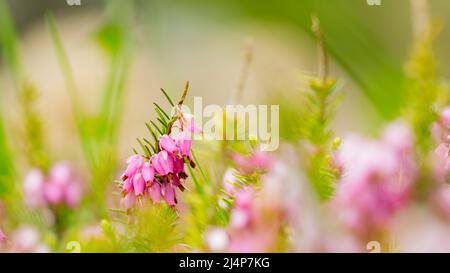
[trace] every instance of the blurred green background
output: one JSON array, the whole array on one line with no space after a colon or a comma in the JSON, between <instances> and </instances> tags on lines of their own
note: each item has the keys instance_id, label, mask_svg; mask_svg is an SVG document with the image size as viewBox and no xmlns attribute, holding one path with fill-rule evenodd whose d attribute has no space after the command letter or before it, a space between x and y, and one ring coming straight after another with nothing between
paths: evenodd
<instances>
[{"instance_id":1,"label":"blurred green background","mask_svg":"<svg viewBox=\"0 0 450 273\"><path fill-rule=\"evenodd\" d=\"M48 138L56 151L71 149L65 144L74 141L70 119L70 112L62 78L54 54L49 33L44 22L44 15L48 10L54 12L84 105L94 113L99 91L106 76L105 70L108 65L93 39L108 11L105 7L108 2L116 2L124 7L115 18L122 20L125 14L130 14L133 25L129 27L135 51L128 81L123 127L120 134L121 155L128 154L136 136L145 133L142 123L149 118L151 101L158 100L160 87L166 88L171 95L177 96L185 80L192 82L192 96L203 95L205 103L223 103L236 85L242 64L244 43L249 37L253 39L254 60L251 67L244 102L257 103L280 93L288 97L302 88L300 74L312 75L317 70L315 41L310 30L312 14L316 14L321 21L327 47L332 57L331 75L342 80L345 99L335 121L338 134L351 129L373 134L386 121L397 117L405 100L404 66L412 46L412 31L409 0L382 0L381 6L369 6L366 0L284 0L280 1L244 0L211 1L197 0L171 0L123 1L81 0L81 6L68 6L65 0L8 0L8 4L18 28L25 66L31 80L38 86L41 101L38 105L47 124ZM446 0L430 0L432 18L444 27L435 45L440 74L449 76L450 53L447 46L450 41L450 30L447 26L450 15L450 3ZM2 98L9 102L8 91L10 84L6 73L2 73L2 90L7 94ZM69 126L67 130L60 130L61 124ZM8 103L4 111L13 112Z\"/></svg>"}]
</instances>

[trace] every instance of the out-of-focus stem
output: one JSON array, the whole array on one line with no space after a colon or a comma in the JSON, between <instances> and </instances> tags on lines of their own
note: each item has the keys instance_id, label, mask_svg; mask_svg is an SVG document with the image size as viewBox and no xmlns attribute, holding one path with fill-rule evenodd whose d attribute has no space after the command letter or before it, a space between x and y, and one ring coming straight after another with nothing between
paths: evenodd
<instances>
[{"instance_id":1,"label":"out-of-focus stem","mask_svg":"<svg viewBox=\"0 0 450 273\"><path fill-rule=\"evenodd\" d=\"M411 4L411 11L413 32L414 38L416 41L420 39L429 32L431 27L430 22L429 9L428 4L428 0L410 0Z\"/></svg>"},{"instance_id":2,"label":"out-of-focus stem","mask_svg":"<svg viewBox=\"0 0 450 273\"><path fill-rule=\"evenodd\" d=\"M320 22L317 16L313 16L312 19L312 30L315 35L317 40L318 50L318 74L319 78L322 82L323 85L326 85L326 83L328 76L328 56L326 51L324 39L321 30L320 26Z\"/></svg>"},{"instance_id":3,"label":"out-of-focus stem","mask_svg":"<svg viewBox=\"0 0 450 273\"><path fill-rule=\"evenodd\" d=\"M244 48L244 58L242 67L237 86L232 95L230 99L232 104L237 103L242 99L247 81L250 68L253 57L253 40L249 38L245 43Z\"/></svg>"}]
</instances>

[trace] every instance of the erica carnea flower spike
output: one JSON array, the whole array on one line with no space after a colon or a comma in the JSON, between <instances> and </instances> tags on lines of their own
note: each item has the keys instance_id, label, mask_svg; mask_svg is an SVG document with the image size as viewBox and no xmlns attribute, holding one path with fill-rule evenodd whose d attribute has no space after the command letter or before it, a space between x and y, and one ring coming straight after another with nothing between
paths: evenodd
<instances>
[{"instance_id":1,"label":"erica carnea flower spike","mask_svg":"<svg viewBox=\"0 0 450 273\"><path fill-rule=\"evenodd\" d=\"M182 183L188 176L185 171L185 164L189 164L193 168L195 165L191 154L192 134L200 132L200 128L195 125L192 115L182 112L181 108L187 95L189 88L189 82L187 82L180 100L177 105L173 105L172 101L162 89L162 91L168 100L170 104L174 106L174 114L170 116L157 104L155 104L155 109L159 117L160 127L153 122L146 125L155 142L153 143L144 138L142 141L138 139L144 154L136 154L130 157L127 162L128 165L121 177L122 181L122 191L124 195L124 204L127 209L131 209L139 198L148 198L157 204L163 198L169 206L175 206L177 202L176 193L176 189L184 190Z\"/></svg>"}]
</instances>

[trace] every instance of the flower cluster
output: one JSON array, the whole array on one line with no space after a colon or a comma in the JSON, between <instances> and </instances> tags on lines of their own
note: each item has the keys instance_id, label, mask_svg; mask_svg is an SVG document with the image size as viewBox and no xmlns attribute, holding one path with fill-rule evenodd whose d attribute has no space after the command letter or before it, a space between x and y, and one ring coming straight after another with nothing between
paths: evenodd
<instances>
[{"instance_id":1,"label":"flower cluster","mask_svg":"<svg viewBox=\"0 0 450 273\"><path fill-rule=\"evenodd\" d=\"M159 203L162 196L169 206L175 206L177 202L176 193L176 189L185 190L181 182L188 177L184 169L185 159L193 168L195 165L191 155L192 133L197 133L201 131L195 124L192 116L187 114L181 114L173 124L172 128L180 131L160 136L158 143L158 152L154 154L149 158L141 155L133 155L127 160L128 165L121 177L123 181L122 189L124 196L124 204L127 209L133 207L139 197L147 196L154 202Z\"/></svg>"},{"instance_id":2,"label":"flower cluster","mask_svg":"<svg viewBox=\"0 0 450 273\"><path fill-rule=\"evenodd\" d=\"M217 228L211 228L205 235L205 240L209 250L216 251L241 252L257 252L272 251L276 249L279 238L279 234L281 226L282 209L278 198L271 198L277 191L270 187L263 185L263 190L258 193L251 187L245 187L239 190L235 194L235 200L233 209L231 210L229 226L225 229Z\"/></svg>"},{"instance_id":3,"label":"flower cluster","mask_svg":"<svg viewBox=\"0 0 450 273\"><path fill-rule=\"evenodd\" d=\"M343 171L342 177L337 189L335 200L342 209L344 222L355 232L361 236L366 236L385 227L393 215L408 202L413 183L417 173L412 154L413 138L409 128L399 123L394 123L387 127L381 141L366 139L359 136L352 136L344 141L336 159Z\"/></svg>"},{"instance_id":4,"label":"flower cluster","mask_svg":"<svg viewBox=\"0 0 450 273\"><path fill-rule=\"evenodd\" d=\"M81 201L84 184L83 180L78 176L76 174L68 163L64 162L61 162L54 165L50 170L46 177L40 169L32 169L27 175L24 182L24 187L25 201L30 207L37 208L47 205L66 205L71 208L77 207Z\"/></svg>"}]
</instances>

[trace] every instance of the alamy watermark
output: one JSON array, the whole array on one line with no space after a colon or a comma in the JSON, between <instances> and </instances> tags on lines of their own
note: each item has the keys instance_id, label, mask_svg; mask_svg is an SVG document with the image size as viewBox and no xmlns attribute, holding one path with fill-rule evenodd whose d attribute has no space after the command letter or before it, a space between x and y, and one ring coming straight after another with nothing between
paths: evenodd
<instances>
[{"instance_id":1,"label":"alamy watermark","mask_svg":"<svg viewBox=\"0 0 450 273\"><path fill-rule=\"evenodd\" d=\"M181 112L193 115L196 125L202 129L202 134L195 134L192 139L217 140L258 140L261 151L273 151L277 149L279 145L279 105L253 105L255 104L244 105L240 104L236 105L227 105L224 107L215 104L203 105L203 101L202 97L194 97L193 111L188 107L183 104ZM175 109L171 112L174 114Z\"/></svg>"},{"instance_id":2,"label":"alamy watermark","mask_svg":"<svg viewBox=\"0 0 450 273\"><path fill-rule=\"evenodd\" d=\"M367 4L371 6L380 6L382 3L382 1L380 0L366 0Z\"/></svg>"},{"instance_id":3,"label":"alamy watermark","mask_svg":"<svg viewBox=\"0 0 450 273\"><path fill-rule=\"evenodd\" d=\"M66 0L67 5L72 6L80 6L81 4L81 0Z\"/></svg>"}]
</instances>

